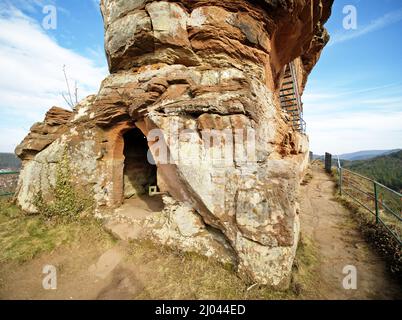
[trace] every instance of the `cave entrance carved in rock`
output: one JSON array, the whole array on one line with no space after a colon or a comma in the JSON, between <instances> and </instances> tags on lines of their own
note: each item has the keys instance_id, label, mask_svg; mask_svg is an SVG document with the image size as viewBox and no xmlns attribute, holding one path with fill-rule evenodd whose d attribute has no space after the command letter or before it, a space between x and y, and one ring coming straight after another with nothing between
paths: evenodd
<instances>
[{"instance_id":1,"label":"cave entrance carved in rock","mask_svg":"<svg viewBox=\"0 0 402 320\"><path fill-rule=\"evenodd\" d=\"M152 155L148 153L149 149L147 140L141 130L135 127L127 131L123 134L124 146L123 153L124 157L123 176L123 184L124 206L128 208L136 207L153 212L163 210L163 204L161 195L149 196L149 187L153 186L157 186L157 166L151 163L148 158L152 159Z\"/></svg>"}]
</instances>

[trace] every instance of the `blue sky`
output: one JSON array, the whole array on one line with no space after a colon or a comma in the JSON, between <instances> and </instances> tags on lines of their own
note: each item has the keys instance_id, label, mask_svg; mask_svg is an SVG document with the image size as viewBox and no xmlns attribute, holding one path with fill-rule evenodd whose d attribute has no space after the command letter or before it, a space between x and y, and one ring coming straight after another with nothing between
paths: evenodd
<instances>
[{"instance_id":1,"label":"blue sky","mask_svg":"<svg viewBox=\"0 0 402 320\"><path fill-rule=\"evenodd\" d=\"M320 60L310 76L303 99L308 132L312 151L322 154L326 151L336 154L361 150L402 148L402 0L335 0L332 16L326 25L332 37L330 44L325 48ZM67 107L61 95L65 88L62 70L64 64L71 82L77 81L81 98L91 93L96 93L102 80L108 73L103 47L103 25L97 0L0 0L0 106L0 151L12 151L26 134L33 123L42 120L46 111L53 105ZM345 30L342 23L345 16L342 11L345 5L354 5L357 10L357 30ZM46 15L42 11L45 5L54 5L57 10L57 29L45 30L41 24Z\"/></svg>"},{"instance_id":2,"label":"blue sky","mask_svg":"<svg viewBox=\"0 0 402 320\"><path fill-rule=\"evenodd\" d=\"M402 148L402 9L402 1L398 0L354 0L335 0L332 15L326 26L331 35L331 42L324 50L318 63L309 78L307 87L303 98L305 117L310 138L310 150L320 154L328 151L335 154L360 150ZM354 5L357 10L357 30L343 30L343 20L345 16L342 10L345 5Z\"/></svg>"}]
</instances>

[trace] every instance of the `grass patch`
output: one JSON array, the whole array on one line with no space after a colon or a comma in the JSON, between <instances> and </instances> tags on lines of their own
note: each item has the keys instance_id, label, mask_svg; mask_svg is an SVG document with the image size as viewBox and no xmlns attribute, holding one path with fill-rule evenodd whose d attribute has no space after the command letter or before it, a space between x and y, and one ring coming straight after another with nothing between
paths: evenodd
<instances>
[{"instance_id":1,"label":"grass patch","mask_svg":"<svg viewBox=\"0 0 402 320\"><path fill-rule=\"evenodd\" d=\"M94 220L86 219L79 222L63 223L57 223L51 220L46 220L41 216L26 216L14 205L8 199L2 198L0 201L0 263L11 262L16 262L21 263L30 260L43 253L50 252L61 245L68 244L78 244L82 241L112 241L111 236L104 232L100 224Z\"/></svg>"},{"instance_id":2,"label":"grass patch","mask_svg":"<svg viewBox=\"0 0 402 320\"><path fill-rule=\"evenodd\" d=\"M305 175L301 183L301 185L304 185L302 186L309 184L313 177L310 171L308 171Z\"/></svg>"},{"instance_id":3,"label":"grass patch","mask_svg":"<svg viewBox=\"0 0 402 320\"><path fill-rule=\"evenodd\" d=\"M319 263L317 250L312 241L307 237L302 234L300 239L293 268L291 287L292 292L296 294L297 298L302 298L315 297L317 294L318 279L317 274L318 263Z\"/></svg>"},{"instance_id":4,"label":"grass patch","mask_svg":"<svg viewBox=\"0 0 402 320\"><path fill-rule=\"evenodd\" d=\"M255 286L251 287L238 277L233 268L199 255L191 253L181 253L166 247L156 246L148 241L134 242L130 243L129 263L145 266L141 271L141 278L147 279L144 289L137 299L216 299L220 300L249 299L257 300L296 299L306 298L315 291L313 272L314 266L317 261L316 254L311 242L307 240L302 240L299 245L293 269L291 285L287 291L278 291L266 286Z\"/></svg>"}]
</instances>

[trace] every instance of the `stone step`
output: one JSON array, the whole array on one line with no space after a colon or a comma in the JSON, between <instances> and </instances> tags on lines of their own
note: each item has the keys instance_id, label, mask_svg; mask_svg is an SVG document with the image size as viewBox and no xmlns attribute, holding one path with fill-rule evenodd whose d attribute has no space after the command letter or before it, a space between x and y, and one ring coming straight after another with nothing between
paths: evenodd
<instances>
[{"instance_id":1,"label":"stone step","mask_svg":"<svg viewBox=\"0 0 402 320\"><path fill-rule=\"evenodd\" d=\"M163 203L160 195L153 196L143 195L145 196L135 197L130 199L126 199L121 207L117 208L107 219L105 223L105 228L120 239L127 240L133 240L141 238L145 220L153 215L157 214L163 210Z\"/></svg>"},{"instance_id":2,"label":"stone step","mask_svg":"<svg viewBox=\"0 0 402 320\"><path fill-rule=\"evenodd\" d=\"M142 232L143 230L141 226L134 223L124 222L120 222L114 218L112 218L107 221L104 225L105 229L112 233L114 236L120 239L127 241L132 240L136 240L141 238L143 233Z\"/></svg>"}]
</instances>

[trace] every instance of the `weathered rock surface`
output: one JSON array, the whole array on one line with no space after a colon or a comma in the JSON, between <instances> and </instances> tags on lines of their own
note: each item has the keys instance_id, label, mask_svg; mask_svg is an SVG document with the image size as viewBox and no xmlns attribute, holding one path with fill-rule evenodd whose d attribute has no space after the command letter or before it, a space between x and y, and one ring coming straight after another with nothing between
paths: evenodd
<instances>
[{"instance_id":1,"label":"weathered rock surface","mask_svg":"<svg viewBox=\"0 0 402 320\"><path fill-rule=\"evenodd\" d=\"M32 126L28 135L16 149L17 156L24 160L30 160L38 153L43 150L63 134L67 129L68 123L73 116L73 112L57 107L52 107L46 114L44 122L40 123L36 123Z\"/></svg>"},{"instance_id":2,"label":"weathered rock surface","mask_svg":"<svg viewBox=\"0 0 402 320\"><path fill-rule=\"evenodd\" d=\"M200 215L197 214L194 209L166 195L163 198L164 208L155 208L152 210L148 207L146 201L139 199L131 199L125 203L111 214L102 213L102 217L106 220L105 227L119 238L126 240L137 240L150 239L156 242L175 249L187 252L193 252L216 259L225 264L235 265L236 261L236 257L230 245L222 234L217 230L212 230L205 225Z\"/></svg>"},{"instance_id":3,"label":"weathered rock surface","mask_svg":"<svg viewBox=\"0 0 402 320\"><path fill-rule=\"evenodd\" d=\"M308 137L293 129L279 103L279 91L283 81L285 66L293 60L296 67L299 92L303 91L307 78L329 37L323 26L330 14L332 0L187 1L103 0L101 6L105 24L105 46L111 75L104 80L99 93L86 99L76 107L73 113L51 108L43 124L35 125L16 152L25 161L19 183L18 202L27 212L37 212L33 200L35 194L40 191L51 200L50 187L55 183L55 168L62 154L67 152L75 183L92 192L100 217L105 209L119 207L124 199L124 146L136 142L124 140L125 133L135 128L147 137L152 156L157 160L157 183L160 191L167 193L172 201L166 201L159 224L152 219L144 226L144 236L182 250L198 252L221 260L235 263L240 274L250 281L283 288L287 286L299 236L299 221L296 195L308 158ZM168 164L160 161L164 146L168 153Z\"/></svg>"}]
</instances>

